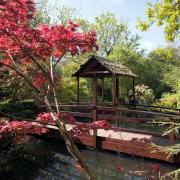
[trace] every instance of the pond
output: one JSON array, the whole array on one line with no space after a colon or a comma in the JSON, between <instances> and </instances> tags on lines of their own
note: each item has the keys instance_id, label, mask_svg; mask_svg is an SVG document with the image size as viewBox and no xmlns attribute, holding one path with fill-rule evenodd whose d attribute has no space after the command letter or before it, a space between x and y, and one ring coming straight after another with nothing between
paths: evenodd
<instances>
[{"instance_id":1,"label":"pond","mask_svg":"<svg viewBox=\"0 0 180 180\"><path fill-rule=\"evenodd\" d=\"M62 142L50 139L41 139L33 137L25 144L17 150L15 154L10 156L7 162L0 166L0 179L3 180L59 180L63 179L70 180L81 180L86 179L83 174L80 167L76 161L70 156ZM80 146L79 148L87 163L94 173L95 180L139 180L158 179L159 173L163 174L178 168L177 166L167 163L148 159L144 159L140 157L135 157L113 152L96 150L85 147ZM2 159L3 154L0 159Z\"/></svg>"}]
</instances>

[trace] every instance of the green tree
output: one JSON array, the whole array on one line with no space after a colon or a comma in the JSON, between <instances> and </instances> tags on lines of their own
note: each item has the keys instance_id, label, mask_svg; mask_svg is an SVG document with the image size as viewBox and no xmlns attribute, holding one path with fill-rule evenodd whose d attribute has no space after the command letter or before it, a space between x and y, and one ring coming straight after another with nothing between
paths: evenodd
<instances>
[{"instance_id":1,"label":"green tree","mask_svg":"<svg viewBox=\"0 0 180 180\"><path fill-rule=\"evenodd\" d=\"M168 41L173 41L177 38L179 38L179 31L180 25L179 21L180 11L180 1L178 0L160 0L155 3L156 4L149 3L147 4L146 15L146 20L143 20L145 21L139 19L138 22L137 27L143 31L146 31L152 24L156 24L158 26L162 26L164 30L165 39Z\"/></svg>"},{"instance_id":2,"label":"green tree","mask_svg":"<svg viewBox=\"0 0 180 180\"><path fill-rule=\"evenodd\" d=\"M99 47L99 51L100 55L108 56L113 50L114 46L115 45L123 42L125 34L127 31L127 25L125 21L124 20L120 21L117 20L114 14L110 13L104 13L100 15L96 17L95 16L95 21L92 25L92 27L95 31L96 30L98 42Z\"/></svg>"},{"instance_id":3,"label":"green tree","mask_svg":"<svg viewBox=\"0 0 180 180\"><path fill-rule=\"evenodd\" d=\"M76 8L63 6L61 8L60 6L57 10L57 19L58 23L66 25L66 23L70 20L74 21L72 22L77 22L80 18L80 16L78 10Z\"/></svg>"},{"instance_id":4,"label":"green tree","mask_svg":"<svg viewBox=\"0 0 180 180\"><path fill-rule=\"evenodd\" d=\"M76 8L64 6L58 6L58 7L55 5L54 4L52 5L50 0L36 0L36 6L37 10L35 14L35 18L31 21L31 25L34 26L36 26L41 23L42 24L50 24L54 23L59 24L66 25L69 20L71 20L74 22L79 23L80 16L79 12Z\"/></svg>"},{"instance_id":5,"label":"green tree","mask_svg":"<svg viewBox=\"0 0 180 180\"><path fill-rule=\"evenodd\" d=\"M122 44L114 46L114 50L113 51L109 56L108 58L112 60L112 61L116 61L127 67L133 71L133 73L137 74L140 77L136 78L136 84L141 84L142 82L142 78L140 78L145 76L141 76L145 68L144 69L143 64L144 60L143 55L141 52L137 51L137 49L130 46L127 45L129 44ZM121 96L121 102L126 102L126 104L129 100L129 91L132 90L132 78L127 78L124 77L120 78L120 84L121 88L120 92Z\"/></svg>"},{"instance_id":6,"label":"green tree","mask_svg":"<svg viewBox=\"0 0 180 180\"><path fill-rule=\"evenodd\" d=\"M179 67L175 67L172 71L166 74L165 73L164 80L171 88L171 91L167 93L164 93L162 99L160 99L160 103L163 104L165 104L165 106L168 106L176 108L180 108L180 69Z\"/></svg>"},{"instance_id":7,"label":"green tree","mask_svg":"<svg viewBox=\"0 0 180 180\"><path fill-rule=\"evenodd\" d=\"M147 65L151 71L151 76L153 77L149 78L149 80L151 83L151 87L154 91L156 95L157 98L161 98L161 95L165 92L171 91L172 89L172 88L164 78L168 74L172 74L174 68L179 66L180 64L179 58L177 56L175 52L175 49L170 47L165 47L167 48L158 48L152 51L148 54L148 58Z\"/></svg>"},{"instance_id":8,"label":"green tree","mask_svg":"<svg viewBox=\"0 0 180 180\"><path fill-rule=\"evenodd\" d=\"M165 92L171 91L173 89L172 88L164 78L167 75L165 74L169 74L173 73L172 70L180 65L180 62L178 57L176 53L177 50L173 48L168 47L166 48L158 48L152 51L145 57L145 56L142 52L137 50L137 48L133 48L128 46L122 45L119 45L115 46L113 51L109 57L111 60L115 60L120 63L130 68L134 73L138 75L136 79L136 84L144 84L152 89L156 98L156 99L161 98L162 94ZM130 80L128 81L129 83L124 79L124 81L122 77L121 83L122 85L122 90L121 92L123 96L127 96L127 92L132 88L132 84Z\"/></svg>"}]
</instances>

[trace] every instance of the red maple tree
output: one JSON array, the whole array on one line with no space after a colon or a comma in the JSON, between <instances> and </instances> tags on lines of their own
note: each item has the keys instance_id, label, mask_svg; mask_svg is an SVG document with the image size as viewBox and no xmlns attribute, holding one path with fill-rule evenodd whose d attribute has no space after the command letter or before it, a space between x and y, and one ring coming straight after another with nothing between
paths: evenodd
<instances>
[{"instance_id":1,"label":"red maple tree","mask_svg":"<svg viewBox=\"0 0 180 180\"><path fill-rule=\"evenodd\" d=\"M69 54L73 56L82 53L90 51L94 48L97 48L96 41L96 34L94 31L88 32L80 32L77 25L69 21L68 25L50 25L42 24L36 27L32 27L29 22L34 18L35 10L35 4L33 0L1 0L0 3L0 71L6 69L11 75L21 77L31 88L36 98L46 105L47 108L52 119L57 122L60 132L66 143L66 145L72 156L76 158L81 166L85 171L88 178L91 179L92 175L85 163L78 150L74 144L64 125L63 117L59 115L58 103L56 97L55 85L57 80L54 75L54 70L58 63L65 55ZM21 127L23 134L27 131L32 131L37 127L27 123L28 122L21 122L13 121L9 123L1 124L0 129L1 133L5 133L16 130ZM51 94L56 107L57 117L53 112L53 110L49 102L49 94ZM46 130L42 127L33 133L45 133Z\"/></svg>"}]
</instances>

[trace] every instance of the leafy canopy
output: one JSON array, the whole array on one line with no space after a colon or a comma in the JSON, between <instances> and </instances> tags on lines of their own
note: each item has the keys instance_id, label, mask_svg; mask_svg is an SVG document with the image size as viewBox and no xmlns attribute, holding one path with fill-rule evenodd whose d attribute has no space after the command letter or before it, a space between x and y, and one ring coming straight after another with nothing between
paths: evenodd
<instances>
[{"instance_id":1,"label":"leafy canopy","mask_svg":"<svg viewBox=\"0 0 180 180\"><path fill-rule=\"evenodd\" d=\"M146 31L152 24L156 24L158 26L163 26L165 38L168 41L173 41L177 38L179 38L179 31L180 25L179 21L180 11L180 1L178 0L160 0L153 4L149 3L147 4L146 15L146 20L143 20L145 21L139 19L138 22L137 27L143 31Z\"/></svg>"},{"instance_id":2,"label":"leafy canopy","mask_svg":"<svg viewBox=\"0 0 180 180\"><path fill-rule=\"evenodd\" d=\"M100 48L99 50L101 55L109 55L112 51L115 44L122 42L123 38L123 34L127 31L127 26L125 22L121 22L117 20L114 14L110 13L104 13L99 16L95 17L95 23L93 24L93 28L96 30L97 34L98 44Z\"/></svg>"}]
</instances>

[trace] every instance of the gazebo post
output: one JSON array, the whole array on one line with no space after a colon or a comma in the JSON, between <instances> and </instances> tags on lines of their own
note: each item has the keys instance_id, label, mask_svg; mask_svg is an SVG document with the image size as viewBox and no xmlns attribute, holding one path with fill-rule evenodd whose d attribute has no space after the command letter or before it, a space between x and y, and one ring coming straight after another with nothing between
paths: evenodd
<instances>
[{"instance_id":1,"label":"gazebo post","mask_svg":"<svg viewBox=\"0 0 180 180\"><path fill-rule=\"evenodd\" d=\"M118 86L117 80L115 76L115 74L113 74L112 79L112 107L115 108L117 99L117 84ZM116 109L115 114L117 122L117 126L119 127L119 113Z\"/></svg>"},{"instance_id":2,"label":"gazebo post","mask_svg":"<svg viewBox=\"0 0 180 180\"><path fill-rule=\"evenodd\" d=\"M135 105L135 77L133 77L133 105Z\"/></svg>"},{"instance_id":3,"label":"gazebo post","mask_svg":"<svg viewBox=\"0 0 180 180\"><path fill-rule=\"evenodd\" d=\"M116 83L115 76L113 73L112 80L112 107L115 107L116 101L115 103L116 99Z\"/></svg>"},{"instance_id":4,"label":"gazebo post","mask_svg":"<svg viewBox=\"0 0 180 180\"><path fill-rule=\"evenodd\" d=\"M117 106L119 106L119 77L116 77L115 82L115 86L116 94L115 92L116 100L115 102ZM120 118L119 115L119 111L116 111L117 124L118 128L120 124L119 122Z\"/></svg>"},{"instance_id":5,"label":"gazebo post","mask_svg":"<svg viewBox=\"0 0 180 180\"><path fill-rule=\"evenodd\" d=\"M79 105L80 97L80 87L79 89L80 85L79 80L79 76L77 76L77 105Z\"/></svg>"},{"instance_id":6,"label":"gazebo post","mask_svg":"<svg viewBox=\"0 0 180 180\"><path fill-rule=\"evenodd\" d=\"M116 104L119 105L119 77L116 77Z\"/></svg>"},{"instance_id":7,"label":"gazebo post","mask_svg":"<svg viewBox=\"0 0 180 180\"><path fill-rule=\"evenodd\" d=\"M93 78L93 121L94 123L97 119L97 78L95 75ZM95 129L93 130L94 142L94 148L96 148L96 144L97 130Z\"/></svg>"},{"instance_id":8,"label":"gazebo post","mask_svg":"<svg viewBox=\"0 0 180 180\"><path fill-rule=\"evenodd\" d=\"M102 100L102 104L104 101L104 78L102 78L102 90L101 94Z\"/></svg>"}]
</instances>

